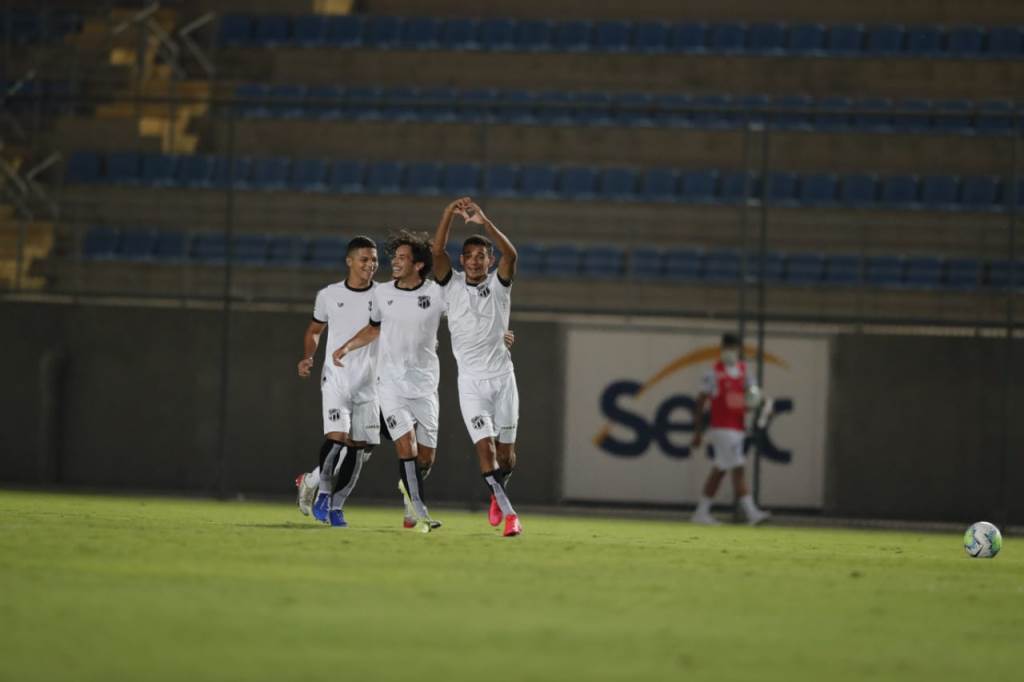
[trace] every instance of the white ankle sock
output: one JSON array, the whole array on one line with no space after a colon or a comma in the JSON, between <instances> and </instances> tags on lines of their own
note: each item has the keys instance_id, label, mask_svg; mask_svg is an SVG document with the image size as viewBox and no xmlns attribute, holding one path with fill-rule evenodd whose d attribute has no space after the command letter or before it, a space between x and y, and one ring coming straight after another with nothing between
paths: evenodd
<instances>
[{"instance_id":1,"label":"white ankle sock","mask_svg":"<svg viewBox=\"0 0 1024 682\"><path fill-rule=\"evenodd\" d=\"M711 509L712 502L712 498L702 495L699 499L695 512L695 514L701 514L699 515L709 514Z\"/></svg>"}]
</instances>

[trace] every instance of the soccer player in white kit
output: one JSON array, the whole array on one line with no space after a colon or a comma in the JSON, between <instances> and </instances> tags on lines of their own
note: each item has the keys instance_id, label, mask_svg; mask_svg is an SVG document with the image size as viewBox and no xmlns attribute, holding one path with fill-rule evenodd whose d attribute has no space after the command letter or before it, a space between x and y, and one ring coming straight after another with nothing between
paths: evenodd
<instances>
[{"instance_id":1,"label":"soccer player in white kit","mask_svg":"<svg viewBox=\"0 0 1024 682\"><path fill-rule=\"evenodd\" d=\"M311 508L316 519L336 527L347 527L343 511L344 504L354 488L362 467L375 445L379 444L379 407L376 388L376 347L372 345L350 354L344 367L338 367L326 358L321 375L322 406L325 440L321 447L319 465L313 472L300 475L296 482L299 489L298 500L300 511L308 515ZM303 356L298 365L298 375L303 378L310 377L317 345L325 325L328 331L327 348L332 350L364 327L376 283L372 280L378 266L377 248L372 239L360 236L348 243L346 261L348 272L345 280L327 286L317 293L312 320L305 331ZM317 490L316 503L310 505Z\"/></svg>"},{"instance_id":2,"label":"soccer player in white kit","mask_svg":"<svg viewBox=\"0 0 1024 682\"><path fill-rule=\"evenodd\" d=\"M356 352L373 342L377 342L377 386L382 414L399 456L400 487L408 498L416 529L425 533L441 524L432 519L423 500L423 481L434 461L437 442L439 410L438 390L440 367L437 351L437 330L445 309L444 289L428 277L433 265L428 236L402 231L389 241L388 249L392 256L392 281L374 288L369 313L369 323L332 353L334 365L344 367Z\"/></svg>"},{"instance_id":3,"label":"soccer player in white kit","mask_svg":"<svg viewBox=\"0 0 1024 682\"><path fill-rule=\"evenodd\" d=\"M695 452L702 443L704 412L710 407L710 421L709 440L714 450L713 467L706 480L703 492L691 521L698 524L715 525L720 524L710 513L712 501L726 472L731 471L733 487L749 524L756 525L770 518L770 513L757 507L746 484L744 447L746 434L745 418L748 407L756 407L761 398L759 390L745 363L740 358L740 341L736 335L728 333L722 336L720 359L704 377L695 407L694 432L690 450Z\"/></svg>"},{"instance_id":4,"label":"soccer player in white kit","mask_svg":"<svg viewBox=\"0 0 1024 682\"><path fill-rule=\"evenodd\" d=\"M509 325L511 287L516 269L517 252L512 244L476 204L466 197L455 201L446 208L438 226L433 245L434 274L436 281L446 289L447 312L453 352L458 365L458 384L462 416L478 456L481 474L491 493L491 502L488 517L491 526L498 526L505 520L503 535L507 537L522 534L521 523L506 493L505 484L516 463L515 445L518 421L519 399L512 360L505 338ZM466 239L459 259L464 272L455 272L446 251L452 220L457 213L467 222L482 226L489 237L474 235ZM490 272L495 260L493 241L502 253L501 262L495 272Z\"/></svg>"}]
</instances>

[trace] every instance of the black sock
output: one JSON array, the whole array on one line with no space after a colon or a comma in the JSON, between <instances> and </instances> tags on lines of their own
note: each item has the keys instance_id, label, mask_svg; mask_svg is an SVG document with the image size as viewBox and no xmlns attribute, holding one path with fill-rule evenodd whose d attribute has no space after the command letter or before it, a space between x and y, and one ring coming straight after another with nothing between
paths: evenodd
<instances>
[{"instance_id":1,"label":"black sock","mask_svg":"<svg viewBox=\"0 0 1024 682\"><path fill-rule=\"evenodd\" d=\"M320 449L319 458L319 468L321 472L323 471L326 459L329 454L336 443L336 441L325 439Z\"/></svg>"},{"instance_id":2,"label":"black sock","mask_svg":"<svg viewBox=\"0 0 1024 682\"><path fill-rule=\"evenodd\" d=\"M423 516L427 515L424 499L424 494L422 484L421 471L414 458L406 460L399 459L400 475L415 510L418 515Z\"/></svg>"},{"instance_id":3,"label":"black sock","mask_svg":"<svg viewBox=\"0 0 1024 682\"><path fill-rule=\"evenodd\" d=\"M507 488L509 480L513 472L513 468L498 468L496 477L503 487Z\"/></svg>"},{"instance_id":4,"label":"black sock","mask_svg":"<svg viewBox=\"0 0 1024 682\"><path fill-rule=\"evenodd\" d=\"M353 473L355 470L357 459L362 456L361 453L353 448L349 448L347 453L341 463L337 477L333 483L332 490L332 494L345 488L351 481Z\"/></svg>"}]
</instances>

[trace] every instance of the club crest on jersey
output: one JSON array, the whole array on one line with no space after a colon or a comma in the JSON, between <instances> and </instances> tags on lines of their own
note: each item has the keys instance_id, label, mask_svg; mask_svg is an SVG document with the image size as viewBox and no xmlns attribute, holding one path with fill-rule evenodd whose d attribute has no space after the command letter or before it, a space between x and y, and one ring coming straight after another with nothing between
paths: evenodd
<instances>
[{"instance_id":1,"label":"club crest on jersey","mask_svg":"<svg viewBox=\"0 0 1024 682\"><path fill-rule=\"evenodd\" d=\"M481 285L477 290L480 297L485 298L489 296L491 292L490 288L486 285Z\"/></svg>"},{"instance_id":2,"label":"club crest on jersey","mask_svg":"<svg viewBox=\"0 0 1024 682\"><path fill-rule=\"evenodd\" d=\"M340 301L337 302L337 307L341 308L344 306L344 302Z\"/></svg>"},{"instance_id":3,"label":"club crest on jersey","mask_svg":"<svg viewBox=\"0 0 1024 682\"><path fill-rule=\"evenodd\" d=\"M328 413L328 417L331 422L337 422L340 418L340 410L332 408Z\"/></svg>"},{"instance_id":4,"label":"club crest on jersey","mask_svg":"<svg viewBox=\"0 0 1024 682\"><path fill-rule=\"evenodd\" d=\"M393 298L392 300L388 300L387 303L389 306L392 305L393 301Z\"/></svg>"},{"instance_id":5,"label":"club crest on jersey","mask_svg":"<svg viewBox=\"0 0 1024 682\"><path fill-rule=\"evenodd\" d=\"M418 296L418 306L422 309L426 309L430 307L431 303L430 296Z\"/></svg>"}]
</instances>

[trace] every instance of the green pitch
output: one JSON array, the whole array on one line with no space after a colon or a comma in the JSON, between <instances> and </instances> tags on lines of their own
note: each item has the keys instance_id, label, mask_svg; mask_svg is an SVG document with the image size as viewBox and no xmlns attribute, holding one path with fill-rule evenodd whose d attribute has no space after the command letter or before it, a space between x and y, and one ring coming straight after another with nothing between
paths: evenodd
<instances>
[{"instance_id":1,"label":"green pitch","mask_svg":"<svg viewBox=\"0 0 1024 682\"><path fill-rule=\"evenodd\" d=\"M488 527L484 514L438 513L446 527L427 536L400 529L401 509L351 508L349 530L325 528L305 519L291 505L0 493L0 680L172 680L349 680L466 681L533 680L916 680L1019 679L1024 661L1024 563L1011 538L995 560L971 560L962 552L960 532L943 535L747 527L702 528L683 523L524 516L525 536L504 540Z\"/></svg>"}]
</instances>

